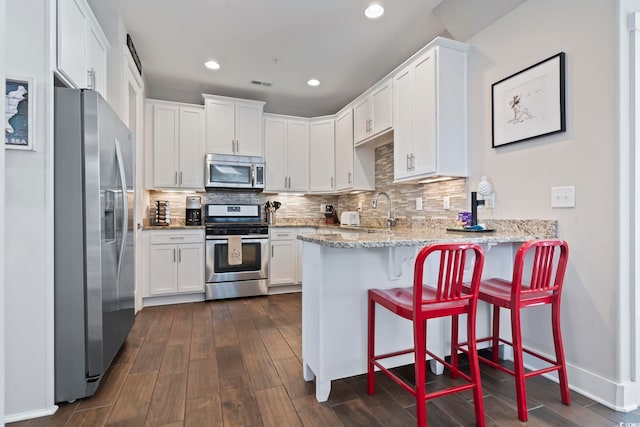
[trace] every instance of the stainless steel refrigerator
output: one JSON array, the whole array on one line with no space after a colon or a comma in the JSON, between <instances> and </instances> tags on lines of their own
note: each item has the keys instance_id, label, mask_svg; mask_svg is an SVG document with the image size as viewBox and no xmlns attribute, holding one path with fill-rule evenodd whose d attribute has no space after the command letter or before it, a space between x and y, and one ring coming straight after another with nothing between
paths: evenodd
<instances>
[{"instance_id":1,"label":"stainless steel refrigerator","mask_svg":"<svg viewBox=\"0 0 640 427\"><path fill-rule=\"evenodd\" d=\"M134 322L134 248L133 223L134 191L134 147L131 133L103 98L95 91L55 88L54 184L55 312L55 402L69 401L93 395L96 391L102 378L125 340Z\"/></svg>"}]
</instances>

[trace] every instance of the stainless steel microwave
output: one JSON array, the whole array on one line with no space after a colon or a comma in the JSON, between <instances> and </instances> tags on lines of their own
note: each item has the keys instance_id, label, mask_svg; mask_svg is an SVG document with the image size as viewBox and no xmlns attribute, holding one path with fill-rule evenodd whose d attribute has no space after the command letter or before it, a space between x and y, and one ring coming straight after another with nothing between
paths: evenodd
<instances>
[{"instance_id":1,"label":"stainless steel microwave","mask_svg":"<svg viewBox=\"0 0 640 427\"><path fill-rule=\"evenodd\" d=\"M264 180L265 176L264 171L265 167L263 157L230 155L207 154L205 158L205 185L206 189L225 189L262 191L264 188Z\"/></svg>"}]
</instances>

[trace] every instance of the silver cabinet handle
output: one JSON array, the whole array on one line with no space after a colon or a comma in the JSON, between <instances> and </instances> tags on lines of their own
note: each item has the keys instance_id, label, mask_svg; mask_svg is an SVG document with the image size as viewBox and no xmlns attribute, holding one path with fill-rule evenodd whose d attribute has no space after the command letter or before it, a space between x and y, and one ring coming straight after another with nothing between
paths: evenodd
<instances>
[{"instance_id":1,"label":"silver cabinet handle","mask_svg":"<svg viewBox=\"0 0 640 427\"><path fill-rule=\"evenodd\" d=\"M272 244L271 249L271 255L273 259L274 256L274 247Z\"/></svg>"},{"instance_id":2,"label":"silver cabinet handle","mask_svg":"<svg viewBox=\"0 0 640 427\"><path fill-rule=\"evenodd\" d=\"M240 154L239 143L238 139L237 141L236 139L236 154Z\"/></svg>"},{"instance_id":3,"label":"silver cabinet handle","mask_svg":"<svg viewBox=\"0 0 640 427\"><path fill-rule=\"evenodd\" d=\"M183 176L183 172L181 170L179 173L179 185L182 185L183 181L182 176Z\"/></svg>"},{"instance_id":4,"label":"silver cabinet handle","mask_svg":"<svg viewBox=\"0 0 640 427\"><path fill-rule=\"evenodd\" d=\"M409 171L410 169L410 156L408 153L406 156L406 170Z\"/></svg>"},{"instance_id":5,"label":"silver cabinet handle","mask_svg":"<svg viewBox=\"0 0 640 427\"><path fill-rule=\"evenodd\" d=\"M287 188L287 181L288 177L285 176L284 179L284 188Z\"/></svg>"},{"instance_id":6,"label":"silver cabinet handle","mask_svg":"<svg viewBox=\"0 0 640 427\"><path fill-rule=\"evenodd\" d=\"M350 172L348 172L348 183L351 184L352 184L352 173Z\"/></svg>"},{"instance_id":7,"label":"silver cabinet handle","mask_svg":"<svg viewBox=\"0 0 640 427\"><path fill-rule=\"evenodd\" d=\"M178 185L178 171L175 171L174 181L176 185L177 183Z\"/></svg>"},{"instance_id":8,"label":"silver cabinet handle","mask_svg":"<svg viewBox=\"0 0 640 427\"><path fill-rule=\"evenodd\" d=\"M335 187L334 186L334 178L335 177L331 176L331 188Z\"/></svg>"},{"instance_id":9,"label":"silver cabinet handle","mask_svg":"<svg viewBox=\"0 0 640 427\"><path fill-rule=\"evenodd\" d=\"M179 248L178 251L178 261L181 262L181 248Z\"/></svg>"},{"instance_id":10,"label":"silver cabinet handle","mask_svg":"<svg viewBox=\"0 0 640 427\"><path fill-rule=\"evenodd\" d=\"M174 248L173 251L173 261L175 264L176 260L176 248Z\"/></svg>"},{"instance_id":11,"label":"silver cabinet handle","mask_svg":"<svg viewBox=\"0 0 640 427\"><path fill-rule=\"evenodd\" d=\"M412 152L411 157L411 170L415 170L415 156Z\"/></svg>"},{"instance_id":12,"label":"silver cabinet handle","mask_svg":"<svg viewBox=\"0 0 640 427\"><path fill-rule=\"evenodd\" d=\"M288 180L288 187L290 190L291 186L291 178L289 175Z\"/></svg>"},{"instance_id":13,"label":"silver cabinet handle","mask_svg":"<svg viewBox=\"0 0 640 427\"><path fill-rule=\"evenodd\" d=\"M184 236L170 236L169 238L173 240L180 240L184 239Z\"/></svg>"},{"instance_id":14,"label":"silver cabinet handle","mask_svg":"<svg viewBox=\"0 0 640 427\"><path fill-rule=\"evenodd\" d=\"M87 70L87 88L91 90L95 90L95 71L92 67L91 69Z\"/></svg>"}]
</instances>

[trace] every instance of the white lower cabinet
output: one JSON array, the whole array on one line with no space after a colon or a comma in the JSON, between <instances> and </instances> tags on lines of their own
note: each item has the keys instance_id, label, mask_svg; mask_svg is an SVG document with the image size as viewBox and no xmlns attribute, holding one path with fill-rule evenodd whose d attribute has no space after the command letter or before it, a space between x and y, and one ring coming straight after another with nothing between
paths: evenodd
<instances>
[{"instance_id":1,"label":"white lower cabinet","mask_svg":"<svg viewBox=\"0 0 640 427\"><path fill-rule=\"evenodd\" d=\"M204 230L165 230L149 231L148 242L148 292L146 296L156 296L185 293L204 292L205 269L204 262Z\"/></svg>"},{"instance_id":2,"label":"white lower cabinet","mask_svg":"<svg viewBox=\"0 0 640 427\"><path fill-rule=\"evenodd\" d=\"M270 229L270 250L269 283L270 287L297 285L301 284L302 241L297 240L297 234L313 234L317 231L313 228L305 227L301 228L293 227L279 227Z\"/></svg>"}]
</instances>

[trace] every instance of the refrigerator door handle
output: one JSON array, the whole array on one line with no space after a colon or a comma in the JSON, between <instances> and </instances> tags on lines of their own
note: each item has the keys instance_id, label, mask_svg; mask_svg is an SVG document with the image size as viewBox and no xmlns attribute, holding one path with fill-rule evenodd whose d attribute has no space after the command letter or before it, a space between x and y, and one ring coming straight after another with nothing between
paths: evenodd
<instances>
[{"instance_id":1,"label":"refrigerator door handle","mask_svg":"<svg viewBox=\"0 0 640 427\"><path fill-rule=\"evenodd\" d=\"M120 272L124 255L128 229L128 200L126 179L122 155L119 142L116 138L114 141L116 157L122 189L123 210L122 221L122 238L118 256L117 273L118 281L120 277Z\"/></svg>"}]
</instances>

